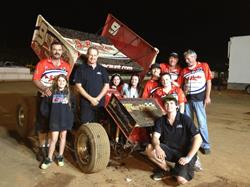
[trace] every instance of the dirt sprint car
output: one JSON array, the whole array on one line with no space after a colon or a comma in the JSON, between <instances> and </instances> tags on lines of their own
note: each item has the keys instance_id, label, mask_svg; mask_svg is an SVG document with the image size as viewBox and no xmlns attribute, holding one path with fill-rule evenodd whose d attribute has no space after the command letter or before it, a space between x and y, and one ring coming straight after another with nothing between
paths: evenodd
<instances>
[{"instance_id":1,"label":"dirt sprint car","mask_svg":"<svg viewBox=\"0 0 250 187\"><path fill-rule=\"evenodd\" d=\"M162 110L153 98L145 99L117 99L113 94L108 104L106 105L107 117L98 123L80 124L76 113L76 118L74 127L71 133L72 148L74 151L76 159L80 169L86 173L93 173L105 168L109 162L111 152L121 156L134 151L144 149L146 144L150 141L149 131L153 124L154 119L162 115ZM156 57L157 51L125 25L109 14L102 32L101 36L94 35L60 27L53 27L40 15L37 17L36 28L33 35L31 46L37 56L41 59L49 56L49 46L54 40L58 40L63 43L65 52L63 57L71 64L73 75L74 69L78 63L81 63L81 56L86 54L87 48L94 45L99 49L99 63L108 69L108 73L117 72L130 74L135 72L139 72L142 79L149 69L149 66ZM33 116L31 118L29 109L25 103L18 107L18 113L17 117L18 125L18 131L22 137L30 135L30 130L34 125L34 111L32 112Z\"/></svg>"}]
</instances>

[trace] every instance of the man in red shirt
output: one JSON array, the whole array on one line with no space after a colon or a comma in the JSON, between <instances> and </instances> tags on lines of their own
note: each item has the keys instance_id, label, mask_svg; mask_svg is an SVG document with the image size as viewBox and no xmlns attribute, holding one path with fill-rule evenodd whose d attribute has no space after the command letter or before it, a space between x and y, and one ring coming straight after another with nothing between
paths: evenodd
<instances>
[{"instance_id":1,"label":"man in red shirt","mask_svg":"<svg viewBox=\"0 0 250 187\"><path fill-rule=\"evenodd\" d=\"M62 44L57 41L53 41L51 45L51 57L44 59L40 60L37 64L33 76L33 82L35 86L36 86L38 90L37 103L37 110L36 129L38 133L39 142L40 146L38 155L37 156L38 161L42 161L47 157L47 153L49 144L49 127L47 122L49 120L47 119L41 115L40 108L40 104L43 98L46 97L50 96L52 94L51 89L51 88L53 81L57 75L62 74L66 75L69 79L69 77L71 70L69 63L65 62L61 57L63 53L63 51Z\"/></svg>"},{"instance_id":2,"label":"man in red shirt","mask_svg":"<svg viewBox=\"0 0 250 187\"><path fill-rule=\"evenodd\" d=\"M178 64L179 60L179 56L176 52L172 52L169 56L168 62L166 63L160 63L161 72L162 74L164 73L168 73L170 74L173 81L177 81L178 78L181 71L181 67Z\"/></svg>"},{"instance_id":3,"label":"man in red shirt","mask_svg":"<svg viewBox=\"0 0 250 187\"><path fill-rule=\"evenodd\" d=\"M155 63L151 65L151 79L147 81L144 87L143 93L142 94L142 98L148 98L153 96L154 91L158 88L159 84L159 82L161 71L160 64L156 63Z\"/></svg>"},{"instance_id":4,"label":"man in red shirt","mask_svg":"<svg viewBox=\"0 0 250 187\"><path fill-rule=\"evenodd\" d=\"M185 106L186 100L185 96L181 88L172 84L173 82L169 73L163 73L161 76L161 86L155 91L154 96L159 104L161 105L164 110L164 104L162 100L162 99L168 95L171 95L175 97L178 103L178 105L180 113L184 113Z\"/></svg>"},{"instance_id":5,"label":"man in red shirt","mask_svg":"<svg viewBox=\"0 0 250 187\"><path fill-rule=\"evenodd\" d=\"M178 84L183 87L184 92L186 95L187 102L185 106L185 113L194 120L194 113L196 114L198 125L203 141L200 149L203 154L210 154L210 146L208 132L207 124L207 120L205 108L207 104L211 103L210 93L211 91L211 87L212 83L211 82L212 76L211 71L207 63L202 63L197 61L197 56L196 52L192 50L189 50L184 53L184 56L188 67L184 68L181 73L178 79Z\"/></svg>"}]
</instances>

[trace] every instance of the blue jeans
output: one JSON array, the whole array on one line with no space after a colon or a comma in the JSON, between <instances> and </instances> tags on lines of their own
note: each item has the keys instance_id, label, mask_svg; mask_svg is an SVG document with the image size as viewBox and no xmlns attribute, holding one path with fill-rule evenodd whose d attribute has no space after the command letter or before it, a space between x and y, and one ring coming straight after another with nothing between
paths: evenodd
<instances>
[{"instance_id":1,"label":"blue jeans","mask_svg":"<svg viewBox=\"0 0 250 187\"><path fill-rule=\"evenodd\" d=\"M188 101L185 105L185 114L189 116L193 121L194 119L194 112L196 115L197 120L198 124L198 127L200 131L200 133L202 137L203 142L202 143L201 148L206 149L210 149L209 138L207 125L207 121L206 112L204 106L203 101Z\"/></svg>"}]
</instances>

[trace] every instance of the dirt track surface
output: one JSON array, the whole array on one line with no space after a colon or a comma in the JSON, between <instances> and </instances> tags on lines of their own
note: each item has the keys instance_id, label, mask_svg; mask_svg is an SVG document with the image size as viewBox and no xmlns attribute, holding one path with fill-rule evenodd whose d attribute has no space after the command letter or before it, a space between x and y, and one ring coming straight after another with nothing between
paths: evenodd
<instances>
[{"instance_id":1,"label":"dirt track surface","mask_svg":"<svg viewBox=\"0 0 250 187\"><path fill-rule=\"evenodd\" d=\"M155 186L176 186L175 180L169 179L161 181L154 181L149 177L152 174L153 166L145 161L134 156L130 156L126 159L119 161L111 161L109 166L105 169L98 173L90 174L85 174L80 171L77 166L72 152L68 150L65 151L66 163L64 167L58 167L55 163L46 171L39 169L39 163L36 161L35 156L37 141L35 137L29 138L24 141L19 138L15 131L16 122L15 109L16 99L20 98L20 95L12 93L17 93L26 95L35 95L35 88L29 82L11 83L6 83L0 82L0 145L1 149L0 154L0 186L3 187L37 186L35 187L52 186L67 186L110 187L123 187L127 186L140 187L144 186L148 187ZM207 110L209 127L210 139L212 147L212 153L206 157L199 152L199 156L202 163L203 171L195 173L195 178L185 186L207 187L205 186L218 187L236 187L250 186L250 126L250 96L240 92L232 91L216 91L212 90L212 104L208 106Z\"/></svg>"}]
</instances>

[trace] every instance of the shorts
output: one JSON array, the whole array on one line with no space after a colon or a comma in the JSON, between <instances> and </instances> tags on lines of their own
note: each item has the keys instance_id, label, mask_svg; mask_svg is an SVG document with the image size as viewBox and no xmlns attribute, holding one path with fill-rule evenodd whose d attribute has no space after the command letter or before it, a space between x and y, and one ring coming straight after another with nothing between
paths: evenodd
<instances>
[{"instance_id":1,"label":"shorts","mask_svg":"<svg viewBox=\"0 0 250 187\"><path fill-rule=\"evenodd\" d=\"M171 174L175 176L180 176L184 178L189 181L194 177L194 165L197 159L197 156L195 155L188 164L184 165L180 165L178 162L178 161L181 157L185 157L187 155L183 155L181 152L166 145L161 143L160 146L164 151L166 155L166 160L171 162L175 162L175 167L171 170Z\"/></svg>"}]
</instances>

